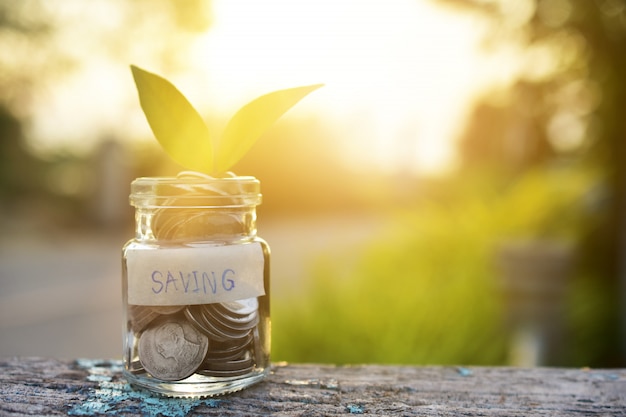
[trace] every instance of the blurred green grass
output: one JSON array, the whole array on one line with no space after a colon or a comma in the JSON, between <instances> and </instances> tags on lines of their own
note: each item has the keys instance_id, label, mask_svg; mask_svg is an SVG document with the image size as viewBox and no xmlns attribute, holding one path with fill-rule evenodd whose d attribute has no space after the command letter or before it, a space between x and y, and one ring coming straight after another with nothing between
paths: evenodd
<instances>
[{"instance_id":1,"label":"blurred green grass","mask_svg":"<svg viewBox=\"0 0 626 417\"><path fill-rule=\"evenodd\" d=\"M390 210L387 214L390 226L377 238L345 253L321 253L305 280L308 288L302 297L273 303L273 359L293 362L413 364L457 364L490 365L506 364L510 337L494 259L496 247L506 238L556 238L578 243L593 224L593 211L588 210L586 200L593 190L596 178L591 172L532 172L514 181L505 181L499 184L479 178L458 178L437 186L436 196ZM560 364L576 366L593 365L602 361L602 354L606 347L606 321L610 314L605 287L588 270L576 269L567 293L566 342Z\"/></svg>"}]
</instances>

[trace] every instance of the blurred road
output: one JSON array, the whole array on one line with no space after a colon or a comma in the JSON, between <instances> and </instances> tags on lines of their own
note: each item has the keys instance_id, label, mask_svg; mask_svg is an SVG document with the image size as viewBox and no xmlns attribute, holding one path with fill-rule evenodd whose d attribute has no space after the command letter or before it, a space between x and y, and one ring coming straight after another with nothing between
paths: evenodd
<instances>
[{"instance_id":1,"label":"blurred road","mask_svg":"<svg viewBox=\"0 0 626 417\"><path fill-rule=\"evenodd\" d=\"M117 358L121 356L122 321L121 316L121 247L131 236L118 234L74 232L37 233L31 232L25 234L13 232L0 236L0 356L46 356L60 358ZM380 220L349 217L285 219L259 222L259 235L269 242L272 252L272 304L290 297L306 295L306 278L309 265L322 253L329 253L351 248L374 237L382 226Z\"/></svg>"}]
</instances>

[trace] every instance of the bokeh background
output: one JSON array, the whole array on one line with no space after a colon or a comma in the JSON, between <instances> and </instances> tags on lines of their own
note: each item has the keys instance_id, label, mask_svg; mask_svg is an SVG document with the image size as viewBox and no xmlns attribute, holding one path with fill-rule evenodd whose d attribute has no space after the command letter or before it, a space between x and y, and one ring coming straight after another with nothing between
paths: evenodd
<instances>
[{"instance_id":1,"label":"bokeh background","mask_svg":"<svg viewBox=\"0 0 626 417\"><path fill-rule=\"evenodd\" d=\"M218 133L237 108L259 95L277 89L322 82L326 84L284 116L233 170L260 178L265 201L259 208L259 232L272 246L273 359L293 362L589 366L626 366L626 0L305 0L301 1L207 0L0 0L0 355L119 358L121 354L120 250L133 233L133 214L128 202L129 183L137 176L174 175L180 170L159 148L141 111L129 67L131 63L162 75L178 86Z\"/></svg>"}]
</instances>

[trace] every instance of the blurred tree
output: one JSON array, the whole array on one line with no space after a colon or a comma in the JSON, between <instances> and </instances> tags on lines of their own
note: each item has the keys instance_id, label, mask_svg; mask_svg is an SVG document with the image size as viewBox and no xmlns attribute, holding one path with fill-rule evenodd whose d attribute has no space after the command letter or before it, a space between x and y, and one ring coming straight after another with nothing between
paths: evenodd
<instances>
[{"instance_id":1,"label":"blurred tree","mask_svg":"<svg viewBox=\"0 0 626 417\"><path fill-rule=\"evenodd\" d=\"M19 120L4 107L0 105L0 202L4 205L8 205L8 200L18 197L23 194L33 191L37 183L35 179L41 168L41 164L24 149L22 139L22 130Z\"/></svg>"},{"instance_id":2,"label":"blurred tree","mask_svg":"<svg viewBox=\"0 0 626 417\"><path fill-rule=\"evenodd\" d=\"M41 194L54 199L56 204L76 206L91 196L85 189L101 186L89 175L90 164L87 155L59 146L48 146L53 151L43 152L35 145L50 139L46 136L34 141L31 127L39 112L54 111L55 102L51 99L56 87L78 75L89 65L95 65L99 69L121 67L126 69L130 63L137 60L168 68L174 73L186 69L188 57L186 47L192 37L207 30L211 23L210 0L141 0L130 2L122 0L97 0L86 2L79 0L49 1L40 0L0 1L0 41L4 47L0 50L0 195L4 201ZM96 125L88 132L81 132L95 138L94 142L111 137L111 132L124 130L124 122L120 121L119 126ZM109 85L119 81L105 74L98 82ZM95 143L94 152L104 148ZM127 103L115 103L120 108ZM132 83L128 70L128 84Z\"/></svg>"},{"instance_id":3,"label":"blurred tree","mask_svg":"<svg viewBox=\"0 0 626 417\"><path fill-rule=\"evenodd\" d=\"M484 41L487 48L515 47L522 59L519 81L507 95L499 94L498 104L489 103L489 98L477 108L463 143L467 163L472 166L489 161L492 166L514 166L518 170L551 162L557 157L566 156L580 164L593 165L603 171L604 187L608 192L600 225L586 243L592 256L586 257L596 277L604 280L614 298L608 301L614 306L625 305L626 283L626 136L626 52L626 0L436 0L441 3L480 13L492 24L491 36ZM621 356L617 351L617 342L612 352L614 363L626 364L626 307L622 307ZM617 313L612 334L617 335ZM510 152L512 143L517 152ZM525 150L521 159L519 149Z\"/></svg>"},{"instance_id":4,"label":"blurred tree","mask_svg":"<svg viewBox=\"0 0 626 417\"><path fill-rule=\"evenodd\" d=\"M190 38L207 30L211 23L210 0L143 0L128 2L121 0L102 0L87 2L76 0L59 1L23 0L18 2L0 1L0 40L4 46L0 53L0 100L19 118L28 123L32 115L32 100L37 91L45 91L59 81L73 76L85 65L86 57L99 57L102 62L119 62L126 67L133 60L143 60L176 70L186 65L186 47Z\"/></svg>"},{"instance_id":5,"label":"blurred tree","mask_svg":"<svg viewBox=\"0 0 626 417\"><path fill-rule=\"evenodd\" d=\"M37 7L36 2L26 0L22 2L16 2L4 1L0 2L0 40L4 44L0 54L0 103L7 108L19 118L25 117L28 100L33 91L33 87L37 79L37 74L49 72L54 68L63 67L67 62L63 59L53 59L47 48L40 48L40 53L33 56L31 47L35 44L47 45L50 33L53 30L51 20L42 8Z\"/></svg>"},{"instance_id":6,"label":"blurred tree","mask_svg":"<svg viewBox=\"0 0 626 417\"><path fill-rule=\"evenodd\" d=\"M0 38L5 46L0 53L0 209L8 209L12 200L33 192L38 191L38 179L43 165L27 151L24 143L23 120L26 116L26 110L28 98L32 92L36 72L42 69L43 61L34 58L31 65L18 65L16 61L21 59L15 56L23 53L20 47L31 42L42 42L52 29L44 13L31 13L34 3L29 1L19 2L0 2ZM47 65L58 65L49 61Z\"/></svg>"},{"instance_id":7,"label":"blurred tree","mask_svg":"<svg viewBox=\"0 0 626 417\"><path fill-rule=\"evenodd\" d=\"M505 170L513 174L535 166L539 166L552 159L556 156L556 151L550 144L547 133L544 128L546 115L541 113L543 106L543 97L540 86L524 81L518 81L509 93L509 99L504 103L495 101L488 98L478 102L473 111L470 122L461 136L459 146L463 159L462 163L466 169L489 166L501 170Z\"/></svg>"}]
</instances>

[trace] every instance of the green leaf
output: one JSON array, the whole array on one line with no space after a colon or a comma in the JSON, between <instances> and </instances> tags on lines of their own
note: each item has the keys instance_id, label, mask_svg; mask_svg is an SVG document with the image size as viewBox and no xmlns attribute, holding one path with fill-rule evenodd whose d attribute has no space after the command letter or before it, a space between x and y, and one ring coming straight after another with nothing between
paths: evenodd
<instances>
[{"instance_id":1,"label":"green leaf","mask_svg":"<svg viewBox=\"0 0 626 417\"><path fill-rule=\"evenodd\" d=\"M194 108L177 88L168 81L161 77L131 65L132 72L139 95L140 103L150 126L155 136L167 154L177 163L188 169L209 173L213 172L213 147L208 129L202 118Z\"/></svg>"},{"instance_id":2,"label":"green leaf","mask_svg":"<svg viewBox=\"0 0 626 417\"><path fill-rule=\"evenodd\" d=\"M214 145L209 134L209 130L198 112L177 89L173 84L161 77L131 65L131 69L137 88L142 109L155 136L168 155L175 161L187 169L213 174L219 174L228 171L252 146L257 139L278 119L305 96L322 86L321 84L293 88L276 91L262 96L245 105L230 119L220 140L214 158Z\"/></svg>"},{"instance_id":3,"label":"green leaf","mask_svg":"<svg viewBox=\"0 0 626 417\"><path fill-rule=\"evenodd\" d=\"M257 139L278 119L304 97L322 86L322 84L298 87L275 91L262 96L245 105L229 120L218 145L215 165L218 172L228 171L252 146Z\"/></svg>"}]
</instances>

